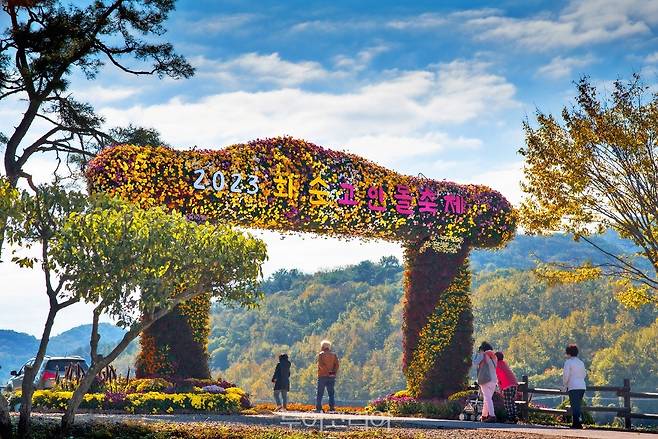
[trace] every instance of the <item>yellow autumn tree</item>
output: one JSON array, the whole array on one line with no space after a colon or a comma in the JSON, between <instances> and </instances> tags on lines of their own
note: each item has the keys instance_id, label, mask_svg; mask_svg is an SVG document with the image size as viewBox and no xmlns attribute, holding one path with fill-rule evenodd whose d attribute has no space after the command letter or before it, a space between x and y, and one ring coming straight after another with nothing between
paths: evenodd
<instances>
[{"instance_id":1,"label":"yellow autumn tree","mask_svg":"<svg viewBox=\"0 0 658 439\"><path fill-rule=\"evenodd\" d=\"M522 227L530 234L565 232L592 245L607 257L604 263L575 267L542 267L543 275L568 281L577 281L603 275L615 276L618 287L618 298L628 306L637 307L651 303L658 304L658 141L658 94L652 94L647 86L643 85L638 75L634 75L631 81L616 81L610 93L601 97L588 78L581 79L577 84L578 93L575 106L562 110L561 118L537 111L535 123L524 121L525 145L519 152L525 157L523 189L526 195L520 210ZM636 255L617 254L591 239L590 235L612 229L639 246Z\"/></svg>"}]
</instances>

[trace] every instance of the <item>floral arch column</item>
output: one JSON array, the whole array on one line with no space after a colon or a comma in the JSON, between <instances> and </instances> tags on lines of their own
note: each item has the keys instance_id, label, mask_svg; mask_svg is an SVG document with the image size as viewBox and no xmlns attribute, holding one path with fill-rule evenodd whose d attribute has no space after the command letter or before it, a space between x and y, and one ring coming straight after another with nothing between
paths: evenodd
<instances>
[{"instance_id":1,"label":"floral arch column","mask_svg":"<svg viewBox=\"0 0 658 439\"><path fill-rule=\"evenodd\" d=\"M466 249L460 249L455 253L442 253L430 248L419 250L419 246L408 246L405 250L403 330L403 370L407 378L407 388L415 395L422 397L446 397L458 390L463 389L471 362L473 322L473 316L469 292L471 280Z\"/></svg>"},{"instance_id":2,"label":"floral arch column","mask_svg":"<svg viewBox=\"0 0 658 439\"><path fill-rule=\"evenodd\" d=\"M402 175L355 155L327 149L299 139L280 137L229 146L220 150L179 151L169 148L120 145L105 149L88 165L87 176L92 191L103 191L132 201L143 207L161 205L186 214L191 220L221 222L234 225L288 232L306 232L350 239L381 239L401 243L405 248L404 368L410 390L417 396L443 396L460 387L466 380L472 345L472 317L469 293L470 280L466 258L471 247L489 248L503 246L515 233L515 214L510 204L500 193L481 185L460 185L452 182ZM144 373L163 372L177 376L204 375L207 368L208 303L199 303L177 310L177 314L143 335L139 369ZM183 367L181 357L204 367L192 371ZM167 334L172 325L176 327L177 338ZM185 349L195 343L195 349Z\"/></svg>"}]
</instances>

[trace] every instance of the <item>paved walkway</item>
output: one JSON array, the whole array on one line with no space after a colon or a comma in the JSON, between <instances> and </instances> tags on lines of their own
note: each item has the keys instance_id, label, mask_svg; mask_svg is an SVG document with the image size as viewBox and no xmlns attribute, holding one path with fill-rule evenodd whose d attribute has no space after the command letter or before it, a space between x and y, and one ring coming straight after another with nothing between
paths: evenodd
<instances>
[{"instance_id":1,"label":"paved walkway","mask_svg":"<svg viewBox=\"0 0 658 439\"><path fill-rule=\"evenodd\" d=\"M323 419L325 426L335 420L339 425L352 422L354 425L363 424L365 420L370 420L376 426L382 426L382 419L386 419L387 426L389 421L391 427L416 428L454 429L474 429L504 431L517 433L536 434L551 436L582 438L601 438L605 439L618 438L649 438L654 439L658 438L658 434L619 431L586 429L582 430L574 430L564 427L552 427L522 424L487 423L455 420L445 420L424 418L368 416L360 415L328 414L324 413L320 414L303 412L288 412L274 417L281 422L288 422L297 418L307 419L306 424L310 424L314 418L317 424ZM254 417L265 417L272 418L272 415L254 415Z\"/></svg>"},{"instance_id":2,"label":"paved walkway","mask_svg":"<svg viewBox=\"0 0 658 439\"><path fill-rule=\"evenodd\" d=\"M554 427L520 424L515 425L421 418L375 416L302 412L287 412L278 414L241 415L191 414L161 415L97 414L76 414L76 421L95 420L114 421L118 422L128 420L150 422L199 422L225 424L261 425L341 431L352 428L414 428L424 429L489 430L522 434L561 437L615 439L637 438L642 439L658 439L658 434L591 429L573 430L563 427ZM44 415L48 417L59 415Z\"/></svg>"}]
</instances>

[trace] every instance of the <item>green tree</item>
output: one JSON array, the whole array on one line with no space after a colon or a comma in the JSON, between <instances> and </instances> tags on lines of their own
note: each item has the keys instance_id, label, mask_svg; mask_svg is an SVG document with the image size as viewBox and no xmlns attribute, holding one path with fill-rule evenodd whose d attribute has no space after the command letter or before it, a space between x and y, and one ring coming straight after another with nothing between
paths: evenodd
<instances>
[{"instance_id":1,"label":"green tree","mask_svg":"<svg viewBox=\"0 0 658 439\"><path fill-rule=\"evenodd\" d=\"M630 378L632 387L638 390L655 391L658 387L658 352L655 347L656 340L658 340L658 319L652 325L633 331L626 332L612 341L609 347L600 350L595 353L592 361L590 377L593 385L622 385L625 378Z\"/></svg>"},{"instance_id":2,"label":"green tree","mask_svg":"<svg viewBox=\"0 0 658 439\"><path fill-rule=\"evenodd\" d=\"M558 272L546 273L554 279L580 280L608 274L619 279L619 298L632 307L651 303L658 304L658 182L656 178L658 171L658 95L651 95L636 75L630 83L615 81L612 96L601 98L587 78L581 79L578 85L577 107L562 110L562 124L556 117L537 111L537 126L532 126L529 121L524 122L526 145L519 151L525 158L523 191L528 195L520 209L522 226L528 233L545 233L563 231L587 242L608 257L606 262ZM650 263L654 270L645 270L634 255L615 254L594 242L589 236L593 232L602 232L610 227L639 247L642 254Z\"/></svg>"},{"instance_id":3,"label":"green tree","mask_svg":"<svg viewBox=\"0 0 658 439\"><path fill-rule=\"evenodd\" d=\"M266 250L263 242L250 236L223 226L193 223L179 213L167 213L161 208L141 209L131 204L115 200L102 201L86 212L71 214L62 231L62 236L53 250L53 258L70 276L66 279L64 294L94 305L90 346L91 365L69 403L62 419L62 436L69 431L77 409L97 373L114 360L139 334L182 302L206 293L218 300L244 306L253 306L262 295L258 290L262 264L266 258ZM99 338L98 323L101 315L107 315L128 330L120 342L105 356L98 353Z\"/></svg>"},{"instance_id":4,"label":"green tree","mask_svg":"<svg viewBox=\"0 0 658 439\"><path fill-rule=\"evenodd\" d=\"M0 218L8 218L16 214L17 210L17 203L20 193L10 185L10 182L0 176ZM9 409L8 404L3 394L0 392L0 438L11 438L13 434L12 429L11 420L9 414Z\"/></svg>"},{"instance_id":5,"label":"green tree","mask_svg":"<svg viewBox=\"0 0 658 439\"><path fill-rule=\"evenodd\" d=\"M102 140L106 143L93 145L89 149L89 154L71 154L70 158L70 162L76 165L80 170L84 171L90 159L94 156L96 152L101 150L102 148L111 144L130 144L138 146L170 146L162 140L160 132L153 128L142 127L130 124L126 127L115 127L110 129Z\"/></svg>"},{"instance_id":6,"label":"green tree","mask_svg":"<svg viewBox=\"0 0 658 439\"><path fill-rule=\"evenodd\" d=\"M70 213L84 209L87 203L85 195L75 192L68 192L56 185L40 186L34 196L24 191L20 194L5 181L6 197L10 199L10 208L0 214L8 219L6 230L8 242L16 245L12 261L23 267L31 268L38 262L45 278L45 291L49 304L49 308L35 360L31 366L26 366L22 386L22 398L18 430L19 437L26 437L28 432L35 378L45 355L55 317L59 311L79 301L79 297L73 294L66 298L62 296L64 285L72 273L57 264L52 257L52 248L58 244L61 230ZM28 249L34 246L39 246L39 257L23 256L21 250Z\"/></svg>"},{"instance_id":7,"label":"green tree","mask_svg":"<svg viewBox=\"0 0 658 439\"><path fill-rule=\"evenodd\" d=\"M169 146L162 139L158 129L135 126L130 124L126 127L116 127L110 130L108 134L116 144L129 144L139 146Z\"/></svg>"}]
</instances>

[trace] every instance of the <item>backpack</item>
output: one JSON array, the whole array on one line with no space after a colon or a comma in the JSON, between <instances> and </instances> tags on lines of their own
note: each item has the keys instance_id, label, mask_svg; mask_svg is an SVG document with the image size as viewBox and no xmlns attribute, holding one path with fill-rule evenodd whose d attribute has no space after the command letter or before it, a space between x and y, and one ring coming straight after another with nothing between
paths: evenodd
<instances>
[{"instance_id":1,"label":"backpack","mask_svg":"<svg viewBox=\"0 0 658 439\"><path fill-rule=\"evenodd\" d=\"M477 379L478 384L482 385L490 382L494 379L491 375L491 370L489 366L489 362L492 362L485 353L483 360L480 364L480 367L478 368Z\"/></svg>"}]
</instances>

